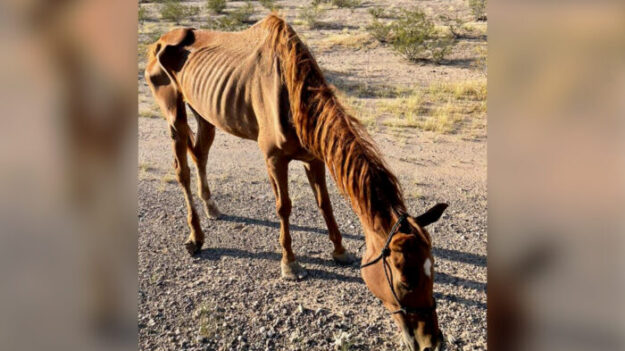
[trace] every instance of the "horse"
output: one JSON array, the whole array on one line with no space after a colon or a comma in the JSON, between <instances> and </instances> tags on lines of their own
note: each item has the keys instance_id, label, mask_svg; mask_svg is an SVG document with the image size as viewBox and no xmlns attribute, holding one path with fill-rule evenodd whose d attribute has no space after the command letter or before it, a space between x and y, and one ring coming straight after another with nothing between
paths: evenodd
<instances>
[{"instance_id":1,"label":"horse","mask_svg":"<svg viewBox=\"0 0 625 351\"><path fill-rule=\"evenodd\" d=\"M342 105L307 47L289 25L277 15L271 14L246 30L235 32L208 31L191 28L176 28L163 35L149 47L145 78L168 124L174 152L174 168L185 197L190 235L184 246L192 256L202 249L204 236L191 194L187 152L197 165L198 188L207 216L220 217L220 211L212 199L206 178L206 167L209 150L214 140L216 127L235 136L256 141L263 154L276 201L276 208L280 223L280 243L282 248L281 271L283 279L298 280L306 276L306 270L297 263L291 244L289 221L292 206L288 191L288 163L293 160L302 161L319 209L326 223L330 240L333 244L332 258L339 263L352 263L356 258L345 249L332 209L325 178L326 166L340 191L349 199L363 226L367 251L362 256L361 274L366 285L391 313L410 350L438 350L445 344L438 322L433 294L434 265L431 237L425 227L439 219L447 205L440 203L416 217L408 215L398 179L388 168L367 131ZM187 106L197 119L197 136L190 129L185 111Z\"/></svg>"}]
</instances>

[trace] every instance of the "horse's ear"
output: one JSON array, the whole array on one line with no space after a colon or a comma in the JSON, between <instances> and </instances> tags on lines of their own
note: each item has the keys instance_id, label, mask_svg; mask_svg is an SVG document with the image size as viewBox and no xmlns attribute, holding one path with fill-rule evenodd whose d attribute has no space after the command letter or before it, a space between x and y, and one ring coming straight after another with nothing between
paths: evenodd
<instances>
[{"instance_id":1,"label":"horse's ear","mask_svg":"<svg viewBox=\"0 0 625 351\"><path fill-rule=\"evenodd\" d=\"M439 203L434 206L421 215L414 218L417 224L418 224L422 227L424 227L439 220L445 210L449 205L445 203Z\"/></svg>"}]
</instances>

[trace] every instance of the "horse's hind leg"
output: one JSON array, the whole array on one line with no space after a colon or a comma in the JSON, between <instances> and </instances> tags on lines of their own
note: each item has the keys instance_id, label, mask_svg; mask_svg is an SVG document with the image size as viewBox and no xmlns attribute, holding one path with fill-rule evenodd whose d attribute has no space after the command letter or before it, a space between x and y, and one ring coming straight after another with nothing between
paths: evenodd
<instances>
[{"instance_id":1,"label":"horse's hind leg","mask_svg":"<svg viewBox=\"0 0 625 351\"><path fill-rule=\"evenodd\" d=\"M333 213L332 207L327 189L325 175L325 166L323 162L319 160L315 160L304 163L307 176L318 206L323 216L327 226L330 239L334 245L334 250L332 254L333 259L339 263L348 264L353 262L355 258L350 254L346 250L342 244L342 237L335 219Z\"/></svg>"},{"instance_id":2,"label":"horse's hind leg","mask_svg":"<svg viewBox=\"0 0 625 351\"><path fill-rule=\"evenodd\" d=\"M209 151L215 136L215 127L192 109L191 109L195 116L198 124L197 133L195 144L191 147L192 155L197 167L198 191L204 203L206 215L211 218L220 218L221 214L215 203L211 198L211 195L206 176L206 168Z\"/></svg>"},{"instance_id":3,"label":"horse's hind leg","mask_svg":"<svg viewBox=\"0 0 625 351\"><path fill-rule=\"evenodd\" d=\"M192 139L192 133L187 123L185 108L184 103L178 100L177 105L174 109L170 109L171 113L167 115L174 152L174 165L178 181L183 189L188 214L187 221L191 232L189 237L185 244L187 251L192 255L199 252L204 242L204 235L201 227L199 218L194 208L193 200L190 188L190 171L187 158L187 150Z\"/></svg>"}]
</instances>

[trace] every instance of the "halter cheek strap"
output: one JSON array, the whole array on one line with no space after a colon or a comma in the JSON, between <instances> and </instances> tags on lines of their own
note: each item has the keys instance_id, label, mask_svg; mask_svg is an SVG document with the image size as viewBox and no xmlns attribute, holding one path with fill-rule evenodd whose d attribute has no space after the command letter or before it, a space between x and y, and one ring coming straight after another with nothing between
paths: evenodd
<instances>
[{"instance_id":1,"label":"halter cheek strap","mask_svg":"<svg viewBox=\"0 0 625 351\"><path fill-rule=\"evenodd\" d=\"M392 313L394 314L398 313L402 313L406 315L411 314L424 314L431 313L436 307L436 301L431 307L419 308L415 308L404 306L403 307L396 293L394 288L392 271L390 265L387 261L386 258L390 256L391 251L389 247L391 241L393 237L398 231L401 225L406 220L407 214L402 214L393 226L390 231L384 246L378 256L372 260L366 263L361 265L361 269L368 267L382 260L384 273L388 284L392 293L393 297L400 308Z\"/></svg>"}]
</instances>

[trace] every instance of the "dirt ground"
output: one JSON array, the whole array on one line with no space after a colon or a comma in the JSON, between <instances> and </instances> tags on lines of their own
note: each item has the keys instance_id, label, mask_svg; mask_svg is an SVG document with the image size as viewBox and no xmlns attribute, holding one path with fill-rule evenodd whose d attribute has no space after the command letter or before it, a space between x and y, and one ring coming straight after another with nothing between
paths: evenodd
<instances>
[{"instance_id":1,"label":"dirt ground","mask_svg":"<svg viewBox=\"0 0 625 351\"><path fill-rule=\"evenodd\" d=\"M141 350L332 350L340 344L343 350L398 350L401 342L389 314L363 283L357 263L349 267L335 265L330 256L332 248L323 219L316 207L301 164L294 162L290 164L290 191L293 203L291 222L293 245L297 258L309 272L308 278L298 282L287 282L280 279L279 223L275 211L275 201L266 173L263 158L255 143L218 131L208 162L208 178L213 198L225 216L219 220L208 220L199 206L203 229L207 235L204 249L198 257L189 257L183 245L188 235L183 194L175 180L171 144L165 121L161 118L142 76L143 64L140 59L139 90L139 275L139 344ZM384 125L385 111L376 110L376 103L387 101L389 96L376 96L376 87L412 88L426 87L434 82L451 82L486 79L485 73L471 64L476 59L472 47L485 44L485 38L460 40L447 62L441 65L409 63L386 46L373 44L354 48L328 39L336 35L352 35L365 32L364 28L371 18L367 11L375 3L366 1L354 10L330 8L322 21L336 24L312 30L299 22L297 15L304 3L278 0L282 13L310 46L329 79L350 102L360 104L370 114L381 113L369 128L390 167L400 179L411 214L418 214L439 201L451 204L441 220L429 227L434 241L435 283L439 320L450 350L486 350L487 229L486 144L485 121L469 132L441 133L412 128L397 128ZM363 240L360 223L346 200L338 192L332 180L327 179L335 213L347 250L361 257ZM139 41L175 25L158 19L157 3L142 4L154 18L140 25ZM439 1L419 1L421 7L433 13L448 11L451 3L464 17L471 17L467 4L461 1ZM209 18L204 10L192 20L181 24L199 27ZM382 7L411 7L413 1L375 2ZM255 2L254 20L262 18L268 11ZM241 6L242 2L228 2L229 7ZM187 2L198 6L204 2Z\"/></svg>"}]
</instances>

